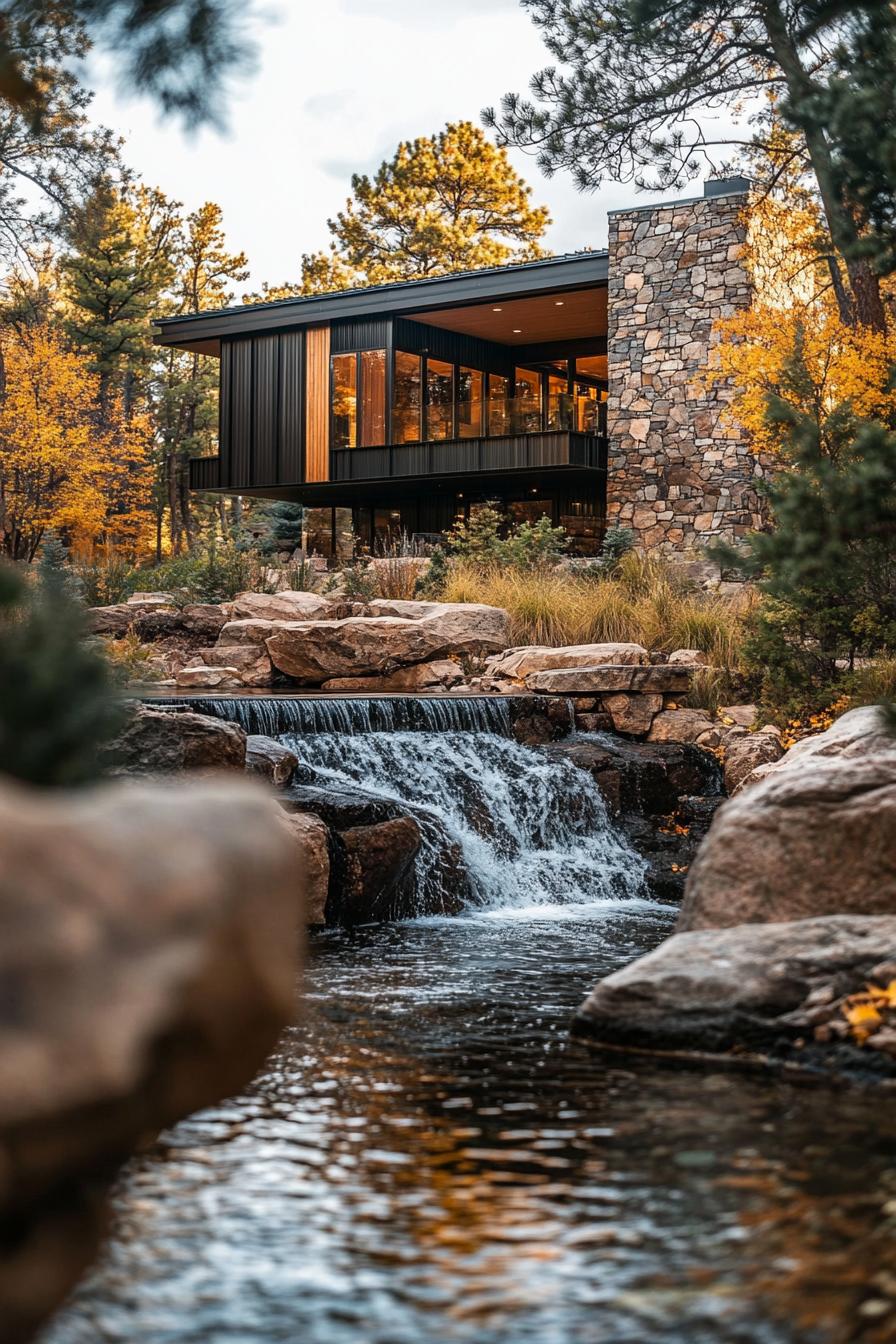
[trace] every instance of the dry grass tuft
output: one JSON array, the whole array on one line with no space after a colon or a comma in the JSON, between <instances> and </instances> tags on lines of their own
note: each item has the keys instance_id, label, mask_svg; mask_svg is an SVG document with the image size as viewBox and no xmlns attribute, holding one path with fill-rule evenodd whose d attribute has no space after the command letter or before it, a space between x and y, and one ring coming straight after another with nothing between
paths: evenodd
<instances>
[{"instance_id":1,"label":"dry grass tuft","mask_svg":"<svg viewBox=\"0 0 896 1344\"><path fill-rule=\"evenodd\" d=\"M739 669L745 616L753 602L751 598L722 596L695 590L669 563L632 553L624 557L612 578L593 578L554 568L538 571L484 570L456 561L445 590L445 601L481 602L507 609L511 618L512 643L557 646L595 642L636 642L650 650L667 652L684 647L703 650L715 667Z\"/></svg>"}]
</instances>

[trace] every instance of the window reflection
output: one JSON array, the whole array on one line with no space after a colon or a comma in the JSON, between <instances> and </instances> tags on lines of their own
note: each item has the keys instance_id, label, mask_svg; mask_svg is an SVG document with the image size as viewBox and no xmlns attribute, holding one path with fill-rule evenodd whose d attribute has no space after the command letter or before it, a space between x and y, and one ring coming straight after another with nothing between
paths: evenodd
<instances>
[{"instance_id":1,"label":"window reflection","mask_svg":"<svg viewBox=\"0 0 896 1344\"><path fill-rule=\"evenodd\" d=\"M458 436L462 438L476 437L482 435L483 407L483 372L461 366L458 377L458 402L457 406Z\"/></svg>"},{"instance_id":2,"label":"window reflection","mask_svg":"<svg viewBox=\"0 0 896 1344\"><path fill-rule=\"evenodd\" d=\"M541 385L541 375L537 371L517 368L515 372L515 396L514 431L520 433L529 433L541 431L542 426Z\"/></svg>"},{"instance_id":3,"label":"window reflection","mask_svg":"<svg viewBox=\"0 0 896 1344\"><path fill-rule=\"evenodd\" d=\"M421 387L421 356L397 350L395 356L392 419L392 442L399 443L419 442L422 438L421 413L422 406Z\"/></svg>"},{"instance_id":4,"label":"window reflection","mask_svg":"<svg viewBox=\"0 0 896 1344\"><path fill-rule=\"evenodd\" d=\"M334 355L331 361L332 375L332 444L335 449L352 448L357 445L357 358L355 354Z\"/></svg>"},{"instance_id":5,"label":"window reflection","mask_svg":"<svg viewBox=\"0 0 896 1344\"><path fill-rule=\"evenodd\" d=\"M432 440L443 440L453 438L454 365L442 361L428 358L426 375L427 387L427 439Z\"/></svg>"},{"instance_id":6,"label":"window reflection","mask_svg":"<svg viewBox=\"0 0 896 1344\"><path fill-rule=\"evenodd\" d=\"M489 377L488 390L488 435L501 435L509 433L511 429L511 409L509 397L510 380L506 377L492 373Z\"/></svg>"},{"instance_id":7,"label":"window reflection","mask_svg":"<svg viewBox=\"0 0 896 1344\"><path fill-rule=\"evenodd\" d=\"M547 376L547 429L566 429L570 427L571 413L571 401L568 391L568 369L565 361L557 361L556 370L552 369Z\"/></svg>"},{"instance_id":8,"label":"window reflection","mask_svg":"<svg viewBox=\"0 0 896 1344\"><path fill-rule=\"evenodd\" d=\"M361 352L361 427L360 442L361 446L377 446L386 443L385 390L385 366L386 354L385 350L369 350Z\"/></svg>"}]
</instances>

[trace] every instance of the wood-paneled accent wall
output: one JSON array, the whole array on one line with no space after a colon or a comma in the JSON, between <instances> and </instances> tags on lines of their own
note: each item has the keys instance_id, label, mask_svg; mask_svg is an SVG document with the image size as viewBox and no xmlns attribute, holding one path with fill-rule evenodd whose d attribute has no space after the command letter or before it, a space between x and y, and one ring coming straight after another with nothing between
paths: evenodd
<instances>
[{"instance_id":1,"label":"wood-paneled accent wall","mask_svg":"<svg viewBox=\"0 0 896 1344\"><path fill-rule=\"evenodd\" d=\"M309 482L325 482L329 480L329 387L330 333L329 325L306 329L306 387L305 480Z\"/></svg>"}]
</instances>

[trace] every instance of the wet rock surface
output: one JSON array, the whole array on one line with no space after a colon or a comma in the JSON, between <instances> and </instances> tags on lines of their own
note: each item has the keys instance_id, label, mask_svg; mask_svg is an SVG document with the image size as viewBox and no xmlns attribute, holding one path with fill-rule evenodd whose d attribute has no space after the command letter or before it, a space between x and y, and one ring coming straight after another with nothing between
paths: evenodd
<instances>
[{"instance_id":1,"label":"wet rock surface","mask_svg":"<svg viewBox=\"0 0 896 1344\"><path fill-rule=\"evenodd\" d=\"M273 738L261 734L248 736L246 744L246 770L250 773L260 775L268 780L276 788L284 788L290 783L298 765L298 758L294 752Z\"/></svg>"},{"instance_id":2,"label":"wet rock surface","mask_svg":"<svg viewBox=\"0 0 896 1344\"><path fill-rule=\"evenodd\" d=\"M654 895L663 900L681 900L688 870L719 806L724 802L720 769L714 757L692 745L639 743L608 734L583 735L542 748L555 759L567 759L593 776L611 816L648 865L647 882Z\"/></svg>"},{"instance_id":3,"label":"wet rock surface","mask_svg":"<svg viewBox=\"0 0 896 1344\"><path fill-rule=\"evenodd\" d=\"M336 851L334 855L335 877L327 907L327 922L348 925L404 918L418 913L412 876L412 866L420 847L421 839L419 827L412 817L405 815L387 821L347 829L336 833Z\"/></svg>"},{"instance_id":4,"label":"wet rock surface","mask_svg":"<svg viewBox=\"0 0 896 1344\"><path fill-rule=\"evenodd\" d=\"M104 763L112 773L149 776L201 770L243 769L246 761L246 734L236 725L207 715L172 709L157 709L139 704L120 734L104 749Z\"/></svg>"},{"instance_id":5,"label":"wet rock surface","mask_svg":"<svg viewBox=\"0 0 896 1344\"><path fill-rule=\"evenodd\" d=\"M576 1030L606 1045L712 1054L763 1055L812 1069L834 1072L847 1071L860 1078L896 1078L896 1060L887 1035L876 1023L874 1031L850 1030L851 996L862 998L868 984L888 979L896 956L896 917L829 916L821 918L678 933L651 952L599 982L575 1017ZM831 1032L828 1021L840 1011L843 1031Z\"/></svg>"},{"instance_id":6,"label":"wet rock surface","mask_svg":"<svg viewBox=\"0 0 896 1344\"><path fill-rule=\"evenodd\" d=\"M826 732L795 747L757 783L745 787L718 812L707 838L691 868L679 928L685 930L805 918L827 914L896 915L896 741L885 734L876 710L858 710L844 716Z\"/></svg>"},{"instance_id":7,"label":"wet rock surface","mask_svg":"<svg viewBox=\"0 0 896 1344\"><path fill-rule=\"evenodd\" d=\"M4 1344L24 1342L67 1293L92 1257L109 1220L105 1194L120 1165L141 1141L188 1113L228 1096L249 1080L294 1012L299 916L296 870L273 800L247 781L195 781L188 785L119 784L53 797L6 786L0 788L0 1104L0 1310Z\"/></svg>"}]
</instances>

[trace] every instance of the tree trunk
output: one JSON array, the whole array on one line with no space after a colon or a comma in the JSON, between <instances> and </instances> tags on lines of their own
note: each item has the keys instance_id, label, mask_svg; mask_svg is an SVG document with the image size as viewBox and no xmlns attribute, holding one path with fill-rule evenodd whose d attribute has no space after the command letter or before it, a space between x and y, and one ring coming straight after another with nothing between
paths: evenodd
<instances>
[{"instance_id":1,"label":"tree trunk","mask_svg":"<svg viewBox=\"0 0 896 1344\"><path fill-rule=\"evenodd\" d=\"M838 193L830 148L823 129L809 118L794 116L804 136L810 161L815 175L830 236L835 249L845 260L850 293L835 285L841 320L848 325L862 324L883 333L887 329L886 313L880 290L879 279L856 254L860 236L855 219ZM813 90L812 80L803 67L799 53L791 40L784 14L776 0L764 0L762 7L763 19L773 54L783 74L793 108L804 107Z\"/></svg>"}]
</instances>

